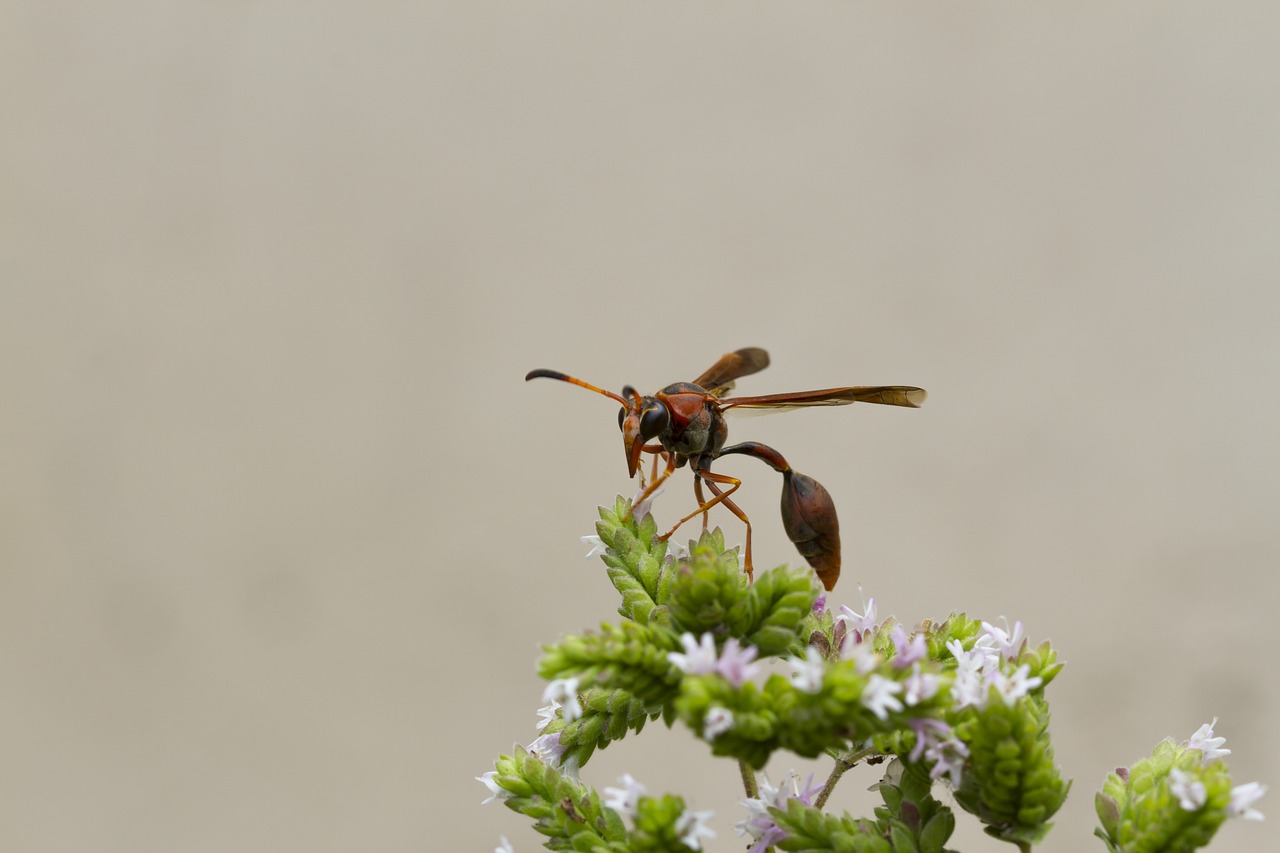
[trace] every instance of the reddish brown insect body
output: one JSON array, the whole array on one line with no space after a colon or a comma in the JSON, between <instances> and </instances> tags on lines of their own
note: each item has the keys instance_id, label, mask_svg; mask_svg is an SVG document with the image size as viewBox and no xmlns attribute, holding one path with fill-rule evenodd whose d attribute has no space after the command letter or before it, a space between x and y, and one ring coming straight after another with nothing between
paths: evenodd
<instances>
[{"instance_id":1,"label":"reddish brown insect body","mask_svg":"<svg viewBox=\"0 0 1280 853\"><path fill-rule=\"evenodd\" d=\"M752 574L751 525L748 517L729 497L741 484L741 480L709 470L714 459L738 453L759 458L784 476L781 509L785 531L829 591L839 577L841 560L839 526L834 503L826 489L812 478L793 470L779 452L755 441L726 446L727 430L723 412L734 408L785 409L812 406L844 405L858 401L919 408L927 397L925 390L909 386L852 386L786 394L725 398L735 379L763 370L770 362L764 349L746 348L725 355L694 381L672 384L653 395L642 396L628 385L619 396L557 371L538 369L527 374L526 379L551 378L575 384L620 402L619 420L629 473L636 476L643 453L654 454L655 470L659 457L667 463L662 475L654 475L636 503L651 495L674 470L687 464L693 469L698 508L677 522L662 538L669 538L680 526L701 512L705 529L708 509L721 503L746 524L744 568L749 578ZM714 494L710 500L704 499L703 484Z\"/></svg>"}]
</instances>

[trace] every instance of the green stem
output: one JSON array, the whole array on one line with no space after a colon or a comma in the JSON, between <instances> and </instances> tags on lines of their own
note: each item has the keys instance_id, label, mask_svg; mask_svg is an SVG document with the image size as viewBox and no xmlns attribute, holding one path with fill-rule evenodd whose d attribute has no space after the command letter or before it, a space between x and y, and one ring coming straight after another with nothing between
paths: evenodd
<instances>
[{"instance_id":1,"label":"green stem","mask_svg":"<svg viewBox=\"0 0 1280 853\"><path fill-rule=\"evenodd\" d=\"M740 759L739 766L745 792L747 798L754 799L758 798L758 789L757 780L753 769L744 761Z\"/></svg>"},{"instance_id":2,"label":"green stem","mask_svg":"<svg viewBox=\"0 0 1280 853\"><path fill-rule=\"evenodd\" d=\"M875 754L875 750L870 748L852 749L838 757L831 773L823 788L814 801L813 806L821 811L841 776L859 761L868 756Z\"/></svg>"}]
</instances>

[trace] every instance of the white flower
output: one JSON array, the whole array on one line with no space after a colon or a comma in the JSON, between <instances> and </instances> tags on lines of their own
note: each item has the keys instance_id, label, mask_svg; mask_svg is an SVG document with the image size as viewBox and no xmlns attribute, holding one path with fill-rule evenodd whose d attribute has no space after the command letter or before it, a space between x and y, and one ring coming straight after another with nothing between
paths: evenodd
<instances>
[{"instance_id":1,"label":"white flower","mask_svg":"<svg viewBox=\"0 0 1280 853\"><path fill-rule=\"evenodd\" d=\"M989 656L986 650L976 644L971 650L965 651L962 641L953 639L945 645L951 653L956 662L958 672L978 673L982 671L989 660Z\"/></svg>"},{"instance_id":2,"label":"white flower","mask_svg":"<svg viewBox=\"0 0 1280 853\"><path fill-rule=\"evenodd\" d=\"M490 792L491 796L482 801L482 806L496 800L503 800L514 796L511 792L499 786L496 782L497 771L489 771L478 777L473 777L478 781L482 783Z\"/></svg>"},{"instance_id":3,"label":"white flower","mask_svg":"<svg viewBox=\"0 0 1280 853\"><path fill-rule=\"evenodd\" d=\"M499 846L495 848L494 853L514 853L512 846L505 836L500 836L501 840Z\"/></svg>"},{"instance_id":4,"label":"white flower","mask_svg":"<svg viewBox=\"0 0 1280 853\"><path fill-rule=\"evenodd\" d=\"M748 818L734 825L738 835L750 835L757 843L750 848L749 853L758 853L776 845L787 837L787 832L780 828L768 811L770 807L785 810L788 799L796 799L807 805L811 805L815 796L822 790L822 784L814 785L811 773L803 792L800 788L797 775L793 769L789 776L791 784L789 792L785 783L775 788L769 780L767 774L762 774L758 787L758 797L745 799L741 802L748 812Z\"/></svg>"},{"instance_id":5,"label":"white flower","mask_svg":"<svg viewBox=\"0 0 1280 853\"><path fill-rule=\"evenodd\" d=\"M959 708L970 706L981 708L985 707L988 689L988 683L982 671L960 666L956 671L950 690L953 699Z\"/></svg>"},{"instance_id":6,"label":"white flower","mask_svg":"<svg viewBox=\"0 0 1280 853\"><path fill-rule=\"evenodd\" d=\"M549 705L539 708L536 712L540 720L536 725L536 730L542 732L556 717L556 712L560 707L560 703L556 701L552 701Z\"/></svg>"},{"instance_id":7,"label":"white flower","mask_svg":"<svg viewBox=\"0 0 1280 853\"><path fill-rule=\"evenodd\" d=\"M853 660L855 664L855 672L860 675L866 675L875 670L880 663L882 657L872 649L869 642L854 641L855 634L850 633L845 635L840 648L840 659L845 660Z\"/></svg>"},{"instance_id":8,"label":"white flower","mask_svg":"<svg viewBox=\"0 0 1280 853\"><path fill-rule=\"evenodd\" d=\"M1268 787L1257 782L1250 782L1232 788L1230 802L1228 806L1228 816L1237 817L1244 819L1262 821L1265 815L1250 806L1266 792Z\"/></svg>"},{"instance_id":9,"label":"white flower","mask_svg":"<svg viewBox=\"0 0 1280 853\"><path fill-rule=\"evenodd\" d=\"M969 753L967 745L955 737L939 741L926 749L925 754L926 758L935 763L930 771L930 777L935 779L945 775L949 777L952 787L956 789L960 786L963 768Z\"/></svg>"},{"instance_id":10,"label":"white flower","mask_svg":"<svg viewBox=\"0 0 1280 853\"><path fill-rule=\"evenodd\" d=\"M712 706L707 712L704 718L703 740L712 741L721 734L732 729L734 724L734 715L730 710L717 706Z\"/></svg>"},{"instance_id":11,"label":"white flower","mask_svg":"<svg viewBox=\"0 0 1280 853\"><path fill-rule=\"evenodd\" d=\"M903 710L903 704L894 695L903 691L902 684L874 673L868 681L859 700L861 704L882 720L886 719L890 710L895 712Z\"/></svg>"},{"instance_id":12,"label":"white flower","mask_svg":"<svg viewBox=\"0 0 1280 853\"><path fill-rule=\"evenodd\" d=\"M627 773L617 779L622 784L621 788L608 787L604 788L604 805L624 816L634 819L637 811L639 799L647 794L647 789Z\"/></svg>"},{"instance_id":13,"label":"white flower","mask_svg":"<svg viewBox=\"0 0 1280 853\"><path fill-rule=\"evenodd\" d=\"M809 693L818 693L822 688L823 678L825 670L825 663L820 653L814 647L806 647L806 655L804 659L792 658L787 662L792 667L791 680L794 686L801 691Z\"/></svg>"},{"instance_id":14,"label":"white flower","mask_svg":"<svg viewBox=\"0 0 1280 853\"><path fill-rule=\"evenodd\" d=\"M1193 734L1187 743L1188 748L1202 750L1202 761L1206 763L1215 760L1231 753L1231 749L1221 748L1225 741L1225 737L1215 737L1213 730L1218 720L1216 716L1210 723L1204 724Z\"/></svg>"},{"instance_id":15,"label":"white flower","mask_svg":"<svg viewBox=\"0 0 1280 853\"><path fill-rule=\"evenodd\" d=\"M585 545L592 546L585 556L588 559L608 552L608 547L598 535L589 535L580 537L580 541Z\"/></svg>"},{"instance_id":16,"label":"white flower","mask_svg":"<svg viewBox=\"0 0 1280 853\"><path fill-rule=\"evenodd\" d=\"M934 696L939 691L940 681L938 675L922 672L920 662L913 663L912 673L903 681L904 693L904 700L907 706L913 706Z\"/></svg>"},{"instance_id":17,"label":"white flower","mask_svg":"<svg viewBox=\"0 0 1280 853\"><path fill-rule=\"evenodd\" d=\"M562 716L566 722L571 722L581 717L583 710L577 695L579 679L575 678L568 678L564 679L555 679L549 683L544 691L542 700L559 706Z\"/></svg>"},{"instance_id":18,"label":"white flower","mask_svg":"<svg viewBox=\"0 0 1280 853\"><path fill-rule=\"evenodd\" d=\"M904 669L916 662L925 658L927 654L927 642L923 632L916 633L913 637L909 639L906 631L900 624L894 626L890 636L895 648L895 656L892 662L893 666L898 669Z\"/></svg>"},{"instance_id":19,"label":"white flower","mask_svg":"<svg viewBox=\"0 0 1280 853\"><path fill-rule=\"evenodd\" d=\"M1189 776L1183 771L1175 767L1169 771L1169 784L1170 792L1179 799L1180 807L1187 811L1196 811L1205 805L1206 799L1206 789L1202 782Z\"/></svg>"},{"instance_id":20,"label":"white flower","mask_svg":"<svg viewBox=\"0 0 1280 853\"><path fill-rule=\"evenodd\" d=\"M708 632L703 634L700 641L686 631L680 638L681 643L685 650L684 654L673 652L667 654L668 660L686 674L695 675L707 675L717 671L718 659L713 635Z\"/></svg>"},{"instance_id":21,"label":"white flower","mask_svg":"<svg viewBox=\"0 0 1280 853\"><path fill-rule=\"evenodd\" d=\"M876 607L874 598L870 598L864 605L864 613L860 614L845 605L840 606L841 613L835 617L835 622L844 622L847 629L860 632L873 631L876 626Z\"/></svg>"},{"instance_id":22,"label":"white flower","mask_svg":"<svg viewBox=\"0 0 1280 853\"><path fill-rule=\"evenodd\" d=\"M1030 666L1023 663L1012 675L1008 675L1001 671L994 672L990 678L990 682L1001 696L1006 706L1011 708L1021 698L1027 695L1034 689L1042 684L1042 680L1039 676L1033 677L1028 677Z\"/></svg>"},{"instance_id":23,"label":"white flower","mask_svg":"<svg viewBox=\"0 0 1280 853\"><path fill-rule=\"evenodd\" d=\"M1008 660L1013 661L1019 656L1023 640L1023 623L1017 620L1011 630L1003 630L983 620L982 625L986 637L990 638L999 649L1001 656ZM1005 619L1006 627L1008 624L1007 619Z\"/></svg>"},{"instance_id":24,"label":"white flower","mask_svg":"<svg viewBox=\"0 0 1280 853\"><path fill-rule=\"evenodd\" d=\"M642 521L651 511L652 505L656 498L665 491L665 487L660 487L639 503L634 502L644 494L644 489L639 490L632 499L633 503L632 514L636 522Z\"/></svg>"},{"instance_id":25,"label":"white flower","mask_svg":"<svg viewBox=\"0 0 1280 853\"><path fill-rule=\"evenodd\" d=\"M726 642L718 660L716 669L729 683L736 687L740 687L747 681L755 677L761 669L758 664L753 663L758 654L758 649L750 645L742 647L737 638L729 638Z\"/></svg>"},{"instance_id":26,"label":"white flower","mask_svg":"<svg viewBox=\"0 0 1280 853\"><path fill-rule=\"evenodd\" d=\"M564 759L567 747L561 743L560 732L548 734L543 734L526 747L529 754L546 764L553 766L561 766L565 763ZM576 766L571 768L562 768L576 776Z\"/></svg>"},{"instance_id":27,"label":"white flower","mask_svg":"<svg viewBox=\"0 0 1280 853\"><path fill-rule=\"evenodd\" d=\"M714 813L710 811L695 812L687 808L676 821L675 828L681 842L694 850L701 850L700 838L714 838L716 833L707 826Z\"/></svg>"}]
</instances>

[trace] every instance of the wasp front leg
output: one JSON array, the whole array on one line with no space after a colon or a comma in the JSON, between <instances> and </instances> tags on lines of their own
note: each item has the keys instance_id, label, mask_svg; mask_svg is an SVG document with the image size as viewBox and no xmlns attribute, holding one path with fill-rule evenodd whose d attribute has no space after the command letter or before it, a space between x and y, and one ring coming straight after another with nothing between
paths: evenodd
<instances>
[{"instance_id":1,"label":"wasp front leg","mask_svg":"<svg viewBox=\"0 0 1280 853\"><path fill-rule=\"evenodd\" d=\"M633 509L652 497L667 478L673 473L677 466L676 458L673 454L667 451L659 444L643 446L642 451L654 454L652 472L649 483L646 485L644 481L643 470L640 471L641 485L641 491L632 504ZM658 472L658 461L660 457L666 460L667 465L659 476Z\"/></svg>"}]
</instances>

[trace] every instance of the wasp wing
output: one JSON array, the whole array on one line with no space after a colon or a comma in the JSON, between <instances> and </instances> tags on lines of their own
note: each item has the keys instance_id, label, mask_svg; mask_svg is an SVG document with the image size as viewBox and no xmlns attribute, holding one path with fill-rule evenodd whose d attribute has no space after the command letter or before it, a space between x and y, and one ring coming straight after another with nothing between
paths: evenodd
<instances>
[{"instance_id":1,"label":"wasp wing","mask_svg":"<svg viewBox=\"0 0 1280 853\"><path fill-rule=\"evenodd\" d=\"M721 396L730 390L735 379L761 371L769 365L769 357L766 351L760 348L751 347L741 349L725 354L700 376L693 380L693 384L705 389L715 396Z\"/></svg>"},{"instance_id":2,"label":"wasp wing","mask_svg":"<svg viewBox=\"0 0 1280 853\"><path fill-rule=\"evenodd\" d=\"M927 392L920 388L909 386L852 386L846 387L783 394L732 398L721 400L722 409L760 409L781 410L817 406L835 406L861 402L919 408L927 397Z\"/></svg>"}]
</instances>

